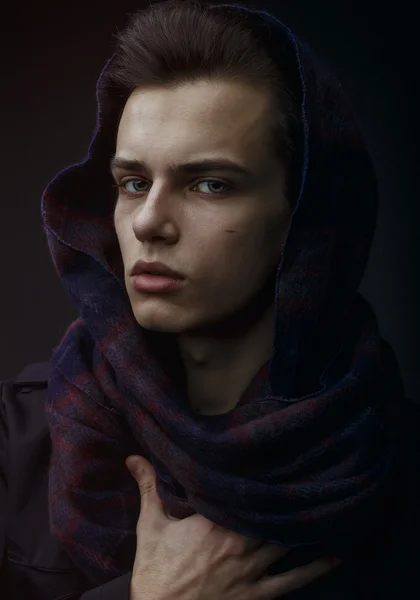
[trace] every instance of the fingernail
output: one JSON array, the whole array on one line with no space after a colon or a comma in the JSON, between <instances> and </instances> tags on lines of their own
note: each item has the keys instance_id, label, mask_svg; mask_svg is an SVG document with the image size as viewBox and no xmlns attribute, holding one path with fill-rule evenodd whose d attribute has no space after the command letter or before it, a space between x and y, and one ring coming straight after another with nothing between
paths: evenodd
<instances>
[{"instance_id":1,"label":"fingernail","mask_svg":"<svg viewBox=\"0 0 420 600\"><path fill-rule=\"evenodd\" d=\"M332 557L331 562L333 567L340 566L338 565L342 564L343 560L341 557Z\"/></svg>"}]
</instances>

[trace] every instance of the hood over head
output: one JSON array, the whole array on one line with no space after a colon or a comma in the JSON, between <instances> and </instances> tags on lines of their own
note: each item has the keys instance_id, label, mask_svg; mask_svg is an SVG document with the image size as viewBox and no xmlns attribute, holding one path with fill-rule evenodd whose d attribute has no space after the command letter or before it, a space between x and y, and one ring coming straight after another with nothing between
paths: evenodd
<instances>
[{"instance_id":1,"label":"hood over head","mask_svg":"<svg viewBox=\"0 0 420 600\"><path fill-rule=\"evenodd\" d=\"M275 347L271 368L271 380L277 395L294 398L318 390L320 376L339 348L339 335L348 324L347 316L357 298L357 290L366 267L375 226L377 207L377 186L373 167L340 85L306 46L297 40L291 31L261 12L247 10L257 24L255 28L274 61L284 70L300 110L300 123L293 135L296 149L291 168L291 186L295 207L282 260L278 267L276 296L277 312ZM42 204L42 214L53 261L65 287L85 319L91 310L112 321L122 311L130 311L124 283L122 262L113 223L115 195L108 162L114 153L118 122L124 103L107 85L107 70L112 62L112 57L102 72L97 85L98 117L96 130L86 158L82 163L69 167L57 175L46 189Z\"/></svg>"}]
</instances>

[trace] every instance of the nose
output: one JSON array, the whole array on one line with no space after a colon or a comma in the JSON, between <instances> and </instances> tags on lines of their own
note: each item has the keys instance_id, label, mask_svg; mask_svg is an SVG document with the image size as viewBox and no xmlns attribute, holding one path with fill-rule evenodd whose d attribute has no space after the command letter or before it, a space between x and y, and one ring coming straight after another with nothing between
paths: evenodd
<instances>
[{"instance_id":1,"label":"nose","mask_svg":"<svg viewBox=\"0 0 420 600\"><path fill-rule=\"evenodd\" d=\"M136 237L142 243L161 241L167 244L174 244L179 238L179 230L176 217L175 203L168 191L154 187L148 193L147 198L137 209L133 218L133 230Z\"/></svg>"}]
</instances>

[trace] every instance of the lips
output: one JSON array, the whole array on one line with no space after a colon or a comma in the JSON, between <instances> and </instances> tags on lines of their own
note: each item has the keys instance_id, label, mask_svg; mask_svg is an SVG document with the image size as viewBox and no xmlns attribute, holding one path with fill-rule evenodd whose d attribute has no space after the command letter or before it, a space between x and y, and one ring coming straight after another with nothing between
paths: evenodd
<instances>
[{"instance_id":1,"label":"lips","mask_svg":"<svg viewBox=\"0 0 420 600\"><path fill-rule=\"evenodd\" d=\"M140 275L154 275L158 276L169 277L173 279L184 279L184 276L163 263L159 262L155 262L137 261L133 267L130 273L131 276Z\"/></svg>"}]
</instances>

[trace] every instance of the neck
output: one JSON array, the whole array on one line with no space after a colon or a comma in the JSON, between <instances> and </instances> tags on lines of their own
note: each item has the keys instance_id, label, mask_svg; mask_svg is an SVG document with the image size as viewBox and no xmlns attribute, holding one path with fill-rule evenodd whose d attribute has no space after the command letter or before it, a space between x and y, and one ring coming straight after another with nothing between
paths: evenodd
<instances>
[{"instance_id":1,"label":"neck","mask_svg":"<svg viewBox=\"0 0 420 600\"><path fill-rule=\"evenodd\" d=\"M253 378L264 363L271 358L273 349L274 323L274 305L272 305L248 328L244 327L240 333L237 328L229 334L202 334L184 334L178 337L178 345L185 368L187 380L187 388L188 398L191 408L204 414L222 414L234 408Z\"/></svg>"}]
</instances>

